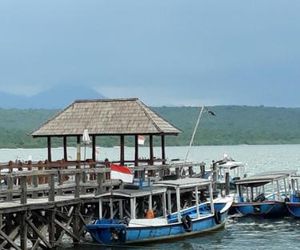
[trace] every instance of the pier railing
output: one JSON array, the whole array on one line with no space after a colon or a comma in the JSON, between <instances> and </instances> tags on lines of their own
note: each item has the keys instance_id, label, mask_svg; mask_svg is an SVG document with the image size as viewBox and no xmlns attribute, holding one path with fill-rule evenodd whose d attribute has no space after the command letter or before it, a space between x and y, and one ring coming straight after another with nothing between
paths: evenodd
<instances>
[{"instance_id":1,"label":"pier railing","mask_svg":"<svg viewBox=\"0 0 300 250\"><path fill-rule=\"evenodd\" d=\"M38 162L34 163L29 161L25 163L21 162L12 162L0 165L0 179L1 183L0 190L0 202L7 202L15 200L19 200L21 204L27 204L28 198L33 198L47 197L49 202L55 201L55 196L69 195L73 195L74 200L79 197L88 193L99 194L105 190L123 184L118 180L110 180L110 168L101 162L86 161L82 162L77 161L71 162L60 161L54 162ZM175 178L179 176L182 168L187 169L187 175L192 176L195 164L191 163L175 163L164 165L150 165L136 166L133 168L135 177L142 180L151 179L160 179L172 173Z\"/></svg>"}]
</instances>

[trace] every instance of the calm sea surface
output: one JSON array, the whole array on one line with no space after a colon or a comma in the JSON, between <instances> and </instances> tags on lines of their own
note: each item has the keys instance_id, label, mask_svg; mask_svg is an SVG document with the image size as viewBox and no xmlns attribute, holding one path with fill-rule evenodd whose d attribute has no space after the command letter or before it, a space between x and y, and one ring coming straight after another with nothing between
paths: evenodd
<instances>
[{"instance_id":1,"label":"calm sea surface","mask_svg":"<svg viewBox=\"0 0 300 250\"><path fill-rule=\"evenodd\" d=\"M292 218L288 218L273 220L245 218L233 218L229 220L224 229L210 234L199 236L178 241L142 246L118 248L122 249L171 249L175 250L182 249L255 249L300 249L300 221ZM189 156L189 160L194 161L204 161L208 167L212 160L217 160L222 158L225 153L234 159L246 163L246 171L248 175L259 172L270 170L293 169L300 171L300 145L262 145L258 146L248 145L240 145L238 146L207 146L193 147L190 152ZM26 160L31 159L34 161L44 159L46 159L47 149L0 149L0 162L4 162L16 159ZM99 148L97 157L99 161L108 158L111 160L118 160L119 148ZM187 147L167 147L166 154L169 159L178 158L184 159L187 151ZM70 246L68 243L59 249L70 249L87 250L106 249L95 245L92 241L76 247ZM64 151L60 148L52 150L53 159L61 159ZM133 148L125 148L126 159L134 159L134 154ZM68 148L69 159L75 159L75 148ZM140 148L140 156L144 157L148 157L148 148ZM87 158L91 158L91 150L87 147L86 152ZM160 148L155 148L155 156L160 157ZM82 156L85 150L83 148Z\"/></svg>"}]
</instances>

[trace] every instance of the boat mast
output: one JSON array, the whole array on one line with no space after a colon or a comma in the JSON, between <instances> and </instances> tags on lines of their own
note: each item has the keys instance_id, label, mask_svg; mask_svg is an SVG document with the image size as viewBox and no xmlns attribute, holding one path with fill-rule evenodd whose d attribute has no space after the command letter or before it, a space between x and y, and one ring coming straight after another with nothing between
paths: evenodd
<instances>
[{"instance_id":1,"label":"boat mast","mask_svg":"<svg viewBox=\"0 0 300 250\"><path fill-rule=\"evenodd\" d=\"M186 154L184 162L186 162L189 155L190 150L192 146L194 140L195 134L199 125L200 120L203 113L204 107L203 105L201 109L202 110L200 110L196 124L194 128L194 129L189 145L189 147Z\"/></svg>"}]
</instances>

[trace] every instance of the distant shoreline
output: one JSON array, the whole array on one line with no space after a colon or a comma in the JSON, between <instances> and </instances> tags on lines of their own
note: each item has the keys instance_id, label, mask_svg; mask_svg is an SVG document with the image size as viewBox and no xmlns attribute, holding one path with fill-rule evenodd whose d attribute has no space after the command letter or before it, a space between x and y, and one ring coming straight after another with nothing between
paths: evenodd
<instances>
[{"instance_id":1,"label":"distant shoreline","mask_svg":"<svg viewBox=\"0 0 300 250\"><path fill-rule=\"evenodd\" d=\"M209 108L217 114L214 117L204 114L200 121L199 128L195 136L194 145L198 146L207 145L215 146L234 145L277 145L300 144L300 108L282 108L258 106L214 106ZM33 139L30 134L34 130L39 127L60 110L54 109L0 109L0 148L42 148L46 146L46 140L42 138ZM184 146L188 145L194 128L199 111L199 107L153 107L150 108L183 132L177 136L166 136L166 146ZM118 145L119 141L117 137L102 137L98 145L109 147ZM62 145L62 139L58 138L53 141L53 147L58 147ZM75 138L70 138L68 146L75 145ZM129 138L127 144L128 147L133 145L133 139ZM160 140L154 137L154 145L160 145Z\"/></svg>"}]
</instances>

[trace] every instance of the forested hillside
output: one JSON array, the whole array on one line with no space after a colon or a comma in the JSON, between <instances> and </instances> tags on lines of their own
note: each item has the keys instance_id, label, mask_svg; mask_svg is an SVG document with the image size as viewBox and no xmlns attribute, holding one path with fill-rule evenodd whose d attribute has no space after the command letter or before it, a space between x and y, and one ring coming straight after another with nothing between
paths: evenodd
<instances>
[{"instance_id":1,"label":"forested hillside","mask_svg":"<svg viewBox=\"0 0 300 250\"><path fill-rule=\"evenodd\" d=\"M194 145L211 145L234 144L279 144L300 143L300 108L284 108L237 106L216 106L207 108L217 115L213 116L207 112L203 113L194 141ZM0 109L0 147L5 148L28 147L45 147L46 143L44 139L33 139L30 135L31 132L55 114L59 110L31 109L22 110L16 109ZM168 145L188 145L200 110L200 108L192 107L157 107L151 108L183 132L178 136L168 136L166 140ZM106 137L105 141L102 140L102 145L111 146L116 145L117 141Z\"/></svg>"}]
</instances>

